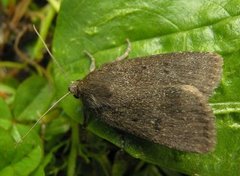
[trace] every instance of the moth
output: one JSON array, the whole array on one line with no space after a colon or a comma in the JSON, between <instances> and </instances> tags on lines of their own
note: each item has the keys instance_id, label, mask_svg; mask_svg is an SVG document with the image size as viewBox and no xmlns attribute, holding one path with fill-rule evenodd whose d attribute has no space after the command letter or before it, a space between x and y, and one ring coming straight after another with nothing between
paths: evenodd
<instances>
[{"instance_id":1,"label":"moth","mask_svg":"<svg viewBox=\"0 0 240 176\"><path fill-rule=\"evenodd\" d=\"M83 101L85 121L90 113L107 124L118 129L152 142L182 151L201 153L205 153L213 150L216 143L215 117L208 102L209 98L220 82L222 70L223 60L221 56L215 53L205 52L185 52L161 54L131 59L126 59L131 49L131 45L128 39L128 46L126 52L121 56L117 58L114 62L105 64L99 69L95 69L95 59L88 52L87 54L91 59L90 73L83 80L79 80L72 82L69 87L69 91L50 107L17 143L21 143L23 140L47 113L59 102L71 93L77 98ZM34 26L34 30L41 40L51 57L56 60L49 50L47 46ZM62 67L57 63L60 69Z\"/></svg>"},{"instance_id":2,"label":"moth","mask_svg":"<svg viewBox=\"0 0 240 176\"><path fill-rule=\"evenodd\" d=\"M78 80L72 83L69 87L69 91L77 98L81 99L85 108L84 115L88 116L90 111L96 118L100 118L104 122L113 127L152 142L182 151L205 153L213 150L216 142L215 117L208 102L209 98L219 83L221 76L223 61L222 57L215 53L201 52L184 52L180 53L172 53L155 55L131 59L122 59L104 65L99 69L92 69L91 73L82 80Z\"/></svg>"}]
</instances>

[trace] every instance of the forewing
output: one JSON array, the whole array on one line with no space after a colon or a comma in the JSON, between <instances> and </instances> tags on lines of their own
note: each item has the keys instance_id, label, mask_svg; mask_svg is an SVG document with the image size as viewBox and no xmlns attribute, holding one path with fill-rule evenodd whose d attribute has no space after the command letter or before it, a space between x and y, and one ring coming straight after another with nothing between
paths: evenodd
<instances>
[{"instance_id":1,"label":"forewing","mask_svg":"<svg viewBox=\"0 0 240 176\"><path fill-rule=\"evenodd\" d=\"M215 144L215 124L214 116L208 104L208 98L220 80L222 68L222 58L218 55L211 53L185 52L187 53L174 53L151 56L147 58L138 58L127 60L119 61L104 65L102 68L91 73L83 80L83 86L80 86L83 93L83 101L86 106L97 113L95 117L99 117L107 123L112 126L132 134L163 145L180 150L203 153L212 150Z\"/></svg>"},{"instance_id":2,"label":"forewing","mask_svg":"<svg viewBox=\"0 0 240 176\"><path fill-rule=\"evenodd\" d=\"M222 64L223 60L219 55L212 53L190 52L183 53L175 53L163 54L134 59L119 61L104 65L101 69L95 71L89 75L86 79L92 82L100 81L112 86L112 90L122 86L137 86L141 87L147 84L154 84L159 86L178 85L191 85L197 88L201 92L208 96L210 95L219 82L221 75L222 68Z\"/></svg>"},{"instance_id":3,"label":"forewing","mask_svg":"<svg viewBox=\"0 0 240 176\"><path fill-rule=\"evenodd\" d=\"M101 109L97 115L108 124L114 127L153 142L164 145L168 147L177 149L178 150L202 153L207 152L212 150L215 144L215 119L210 107L209 106L206 97L199 91L195 87L187 85L173 86L152 86L151 85L144 87L137 87L125 89L125 91L121 91L115 90L114 94L111 96ZM132 91L136 91L133 95Z\"/></svg>"}]
</instances>

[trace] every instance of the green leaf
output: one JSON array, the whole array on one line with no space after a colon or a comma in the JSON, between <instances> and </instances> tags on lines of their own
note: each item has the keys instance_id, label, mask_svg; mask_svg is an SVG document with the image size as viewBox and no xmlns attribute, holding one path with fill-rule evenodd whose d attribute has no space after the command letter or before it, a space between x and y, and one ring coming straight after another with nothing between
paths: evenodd
<instances>
[{"instance_id":1,"label":"green leaf","mask_svg":"<svg viewBox=\"0 0 240 176\"><path fill-rule=\"evenodd\" d=\"M39 118L48 108L51 102L54 95L54 92L52 88L46 81L46 80L39 76L32 76L23 82L18 88L16 94L14 105L14 117L19 120L35 120Z\"/></svg>"},{"instance_id":2,"label":"green leaf","mask_svg":"<svg viewBox=\"0 0 240 176\"><path fill-rule=\"evenodd\" d=\"M53 138L57 138L55 137L60 134L66 134L70 127L69 116L68 119L66 117L58 115L60 114L55 111L52 111L52 112L45 116L48 116L46 117L50 116L52 117L57 115L57 118L51 121L51 123L49 123L45 131L45 140L49 140Z\"/></svg>"},{"instance_id":3,"label":"green leaf","mask_svg":"<svg viewBox=\"0 0 240 176\"><path fill-rule=\"evenodd\" d=\"M216 52L223 56L224 60L223 74L221 84L210 101L213 106L217 103L225 103L229 108L229 104L239 103L240 97L240 79L239 74L240 58L240 30L239 26L240 22L240 0L199 0L193 1L183 0L139 1L135 0L129 1L124 0L112 1L111 0L99 1L94 0L90 1L69 0L62 3L55 35L54 44L54 50L55 56L68 74L64 76L58 68L55 69L55 79L59 94L64 95L71 80L81 79L89 73L89 67L90 63L89 58L84 55L84 50L89 51L96 59L97 68L105 63L112 61L123 53L126 47L125 39L129 38L132 45L132 50L129 56L131 58L169 52L184 51L207 51ZM217 117L217 139L218 143L214 152L206 154L197 154L177 151L155 144L151 143L130 135L124 137L125 141L124 149L130 154L135 157L168 168L174 169L188 174L211 175L239 175L240 141L239 114L239 110L233 104L231 114L222 106L215 106L214 111L218 110L222 112ZM119 146L122 144L122 138L118 131L101 122L97 119L93 119L88 126L89 130ZM73 118L81 122L83 117L81 107L79 101L69 96L63 103L64 110Z\"/></svg>"},{"instance_id":4,"label":"green leaf","mask_svg":"<svg viewBox=\"0 0 240 176\"><path fill-rule=\"evenodd\" d=\"M9 129L9 128L11 125L10 121L12 118L11 112L8 106L5 101L1 98L0 99L0 115L1 113L0 118L0 128Z\"/></svg>"},{"instance_id":5,"label":"green leaf","mask_svg":"<svg viewBox=\"0 0 240 176\"><path fill-rule=\"evenodd\" d=\"M12 117L10 110L8 106L2 98L0 98L0 105L1 119L3 118L4 119L11 119Z\"/></svg>"},{"instance_id":6,"label":"green leaf","mask_svg":"<svg viewBox=\"0 0 240 176\"><path fill-rule=\"evenodd\" d=\"M32 174L35 175L42 175L43 169L37 167L39 166L43 156L43 152L39 135L37 135L36 131L32 130L28 135L21 143L17 144L17 143L28 131L32 125L27 126L22 124L27 120L35 120L39 118L38 110L42 112L46 110L52 100L54 93L50 87L47 83L46 80L41 77L37 76L32 76L21 84L18 88L16 94L15 100L13 108L13 117L11 111L7 104L0 98L0 134L1 138L0 143L0 175L14 175L23 176Z\"/></svg>"},{"instance_id":7,"label":"green leaf","mask_svg":"<svg viewBox=\"0 0 240 176\"><path fill-rule=\"evenodd\" d=\"M29 133L29 138L26 139L23 144L16 145L15 141L16 142L13 138L9 133L9 132L4 129L0 128L0 134L1 138L0 143L0 176L4 176L8 175L9 176L13 176L17 175L20 176L24 176L28 175L36 169L40 162L43 154L42 155L42 150L39 144L39 139L34 132L30 134ZM19 126L17 127L21 130L20 131L24 130L25 133L28 128L29 130L29 127L27 127Z\"/></svg>"}]
</instances>

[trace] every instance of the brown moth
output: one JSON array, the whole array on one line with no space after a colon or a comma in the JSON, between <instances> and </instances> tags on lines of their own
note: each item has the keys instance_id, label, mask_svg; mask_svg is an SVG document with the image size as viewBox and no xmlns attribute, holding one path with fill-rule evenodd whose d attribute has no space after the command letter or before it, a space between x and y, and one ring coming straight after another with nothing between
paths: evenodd
<instances>
[{"instance_id":1,"label":"brown moth","mask_svg":"<svg viewBox=\"0 0 240 176\"><path fill-rule=\"evenodd\" d=\"M69 91L50 107L17 143L21 143L23 140L47 113L59 102L71 93L77 98L81 98L85 109L84 115L86 120L90 112L96 116L106 123L111 126L152 142L182 151L202 153L205 153L213 150L216 142L215 117L208 102L209 98L219 83L221 77L223 61L222 57L214 53L204 52L188 52L161 54L157 55L142 57L129 60L124 60L130 51L131 47L130 43L127 39L128 47L125 53L114 62L103 65L100 69L95 70L95 59L87 52L92 61L90 68L91 73L82 80L78 80L72 83L69 87ZM64 71L51 53L35 27L33 28L41 40L52 58L57 64L61 71Z\"/></svg>"},{"instance_id":2,"label":"brown moth","mask_svg":"<svg viewBox=\"0 0 240 176\"><path fill-rule=\"evenodd\" d=\"M208 152L213 150L216 142L215 119L214 115L208 102L209 98L220 81L222 69L223 59L217 54L205 52L184 52L176 53L162 54L126 60L122 60L126 55L114 62L103 65L100 69L94 70L82 80L78 80L74 82L69 86L69 90L76 98L81 98L85 109L85 114L92 113L106 123L111 126L152 142L183 151L202 153Z\"/></svg>"}]
</instances>

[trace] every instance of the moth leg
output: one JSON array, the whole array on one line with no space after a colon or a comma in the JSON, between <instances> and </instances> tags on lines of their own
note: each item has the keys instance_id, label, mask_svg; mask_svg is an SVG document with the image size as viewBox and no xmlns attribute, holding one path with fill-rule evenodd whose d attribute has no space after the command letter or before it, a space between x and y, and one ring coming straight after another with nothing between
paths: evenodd
<instances>
[{"instance_id":1,"label":"moth leg","mask_svg":"<svg viewBox=\"0 0 240 176\"><path fill-rule=\"evenodd\" d=\"M95 59L89 52L85 51L83 52L91 59L90 72L93 72L95 70L96 66L96 64L94 63L96 63L95 60Z\"/></svg>"},{"instance_id":2,"label":"moth leg","mask_svg":"<svg viewBox=\"0 0 240 176\"><path fill-rule=\"evenodd\" d=\"M129 40L130 39L126 39L127 44L127 48L124 54L120 56L117 58L116 57L116 61L120 61L126 59L128 57L129 53L131 50L131 44Z\"/></svg>"}]
</instances>

